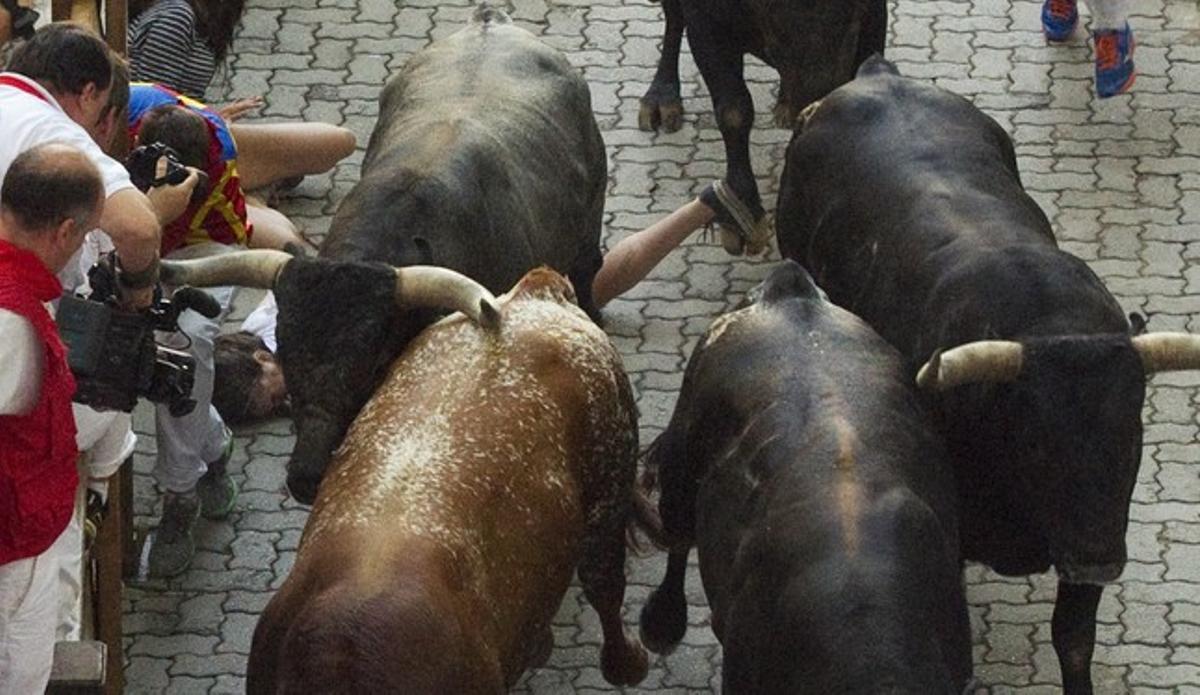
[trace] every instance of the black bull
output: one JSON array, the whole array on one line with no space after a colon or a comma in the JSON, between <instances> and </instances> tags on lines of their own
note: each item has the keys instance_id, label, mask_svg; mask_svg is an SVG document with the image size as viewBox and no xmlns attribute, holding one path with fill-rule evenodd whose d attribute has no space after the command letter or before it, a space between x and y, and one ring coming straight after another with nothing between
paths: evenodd
<instances>
[{"instance_id":1,"label":"black bull","mask_svg":"<svg viewBox=\"0 0 1200 695\"><path fill-rule=\"evenodd\" d=\"M642 614L643 642L660 652L682 639L687 622L683 579L690 545L696 543L715 634L723 645L723 692L748 694L893 692L958 695L970 681L972 668L970 631L961 581L953 481L945 451L895 351L859 319L821 298L806 271L789 261L768 276L755 303L716 320L690 358L672 423L651 450L647 468L658 473L663 531L672 549L662 586L655 591Z\"/></svg>"},{"instance_id":2,"label":"black bull","mask_svg":"<svg viewBox=\"0 0 1200 695\"><path fill-rule=\"evenodd\" d=\"M434 311L395 306L392 266L432 264L456 270L496 292L509 289L531 268L547 264L570 278L584 310L596 317L590 286L601 261L599 244L607 179L605 149L593 116L588 86L563 55L516 26L502 13L481 7L468 27L417 52L383 90L379 119L369 141L360 180L339 207L317 259L298 258L284 265L274 284L279 306L279 355L293 404L298 437L288 468L288 488L299 501L312 502L331 453L400 350L438 315Z\"/></svg>"},{"instance_id":3,"label":"black bull","mask_svg":"<svg viewBox=\"0 0 1200 695\"><path fill-rule=\"evenodd\" d=\"M1141 456L1141 411L1147 374L1158 370L1196 367L1193 337L1175 334L1130 335L1130 327L1115 299L1083 261L1058 249L1048 220L1020 183L1012 142L1002 128L960 96L899 76L891 64L876 58L864 64L856 80L832 93L810 112L789 146L778 203L777 229L780 253L805 265L834 301L861 316L906 357L911 375L929 359L918 380L928 390L954 464L959 490L963 555L1009 575L1056 569L1061 580L1051 629L1067 693L1089 693L1096 610L1104 583L1117 580L1124 564L1128 510Z\"/></svg>"},{"instance_id":4,"label":"black bull","mask_svg":"<svg viewBox=\"0 0 1200 695\"><path fill-rule=\"evenodd\" d=\"M646 131L661 127L669 133L680 129L682 111L678 64L682 37L686 29L689 47L711 95L717 122L723 138L727 161L726 181L759 221L764 213L750 160L749 139L755 115L753 100L743 78L744 54L750 53L776 69L781 77L779 99L774 111L776 124L790 128L803 107L853 78L855 70L868 56L885 51L887 12L885 0L793 0L787 3L770 0L662 0L665 22L661 59L650 87L641 100L639 126Z\"/></svg>"}]
</instances>

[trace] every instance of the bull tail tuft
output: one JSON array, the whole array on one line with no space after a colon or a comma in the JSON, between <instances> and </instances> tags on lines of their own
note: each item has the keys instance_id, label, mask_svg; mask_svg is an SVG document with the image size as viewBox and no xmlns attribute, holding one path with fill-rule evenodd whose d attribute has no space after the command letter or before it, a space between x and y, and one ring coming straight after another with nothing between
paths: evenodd
<instances>
[{"instance_id":1,"label":"bull tail tuft","mask_svg":"<svg viewBox=\"0 0 1200 695\"><path fill-rule=\"evenodd\" d=\"M494 7L489 3L485 1L480 3L473 14L471 22L485 25L490 24L496 25L511 24L512 21L508 14L501 8Z\"/></svg>"}]
</instances>

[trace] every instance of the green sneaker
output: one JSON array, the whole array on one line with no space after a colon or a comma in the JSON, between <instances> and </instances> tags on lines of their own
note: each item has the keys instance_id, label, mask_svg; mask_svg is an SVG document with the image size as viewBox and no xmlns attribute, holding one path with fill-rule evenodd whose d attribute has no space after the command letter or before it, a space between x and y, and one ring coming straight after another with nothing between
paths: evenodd
<instances>
[{"instance_id":1,"label":"green sneaker","mask_svg":"<svg viewBox=\"0 0 1200 695\"><path fill-rule=\"evenodd\" d=\"M220 458L208 464L206 472L197 483L196 491L200 501L200 508L204 517L213 520L225 518L232 510L238 491L235 481L227 474L227 465L232 456L233 440L230 432L226 430L227 444Z\"/></svg>"},{"instance_id":2,"label":"green sneaker","mask_svg":"<svg viewBox=\"0 0 1200 695\"><path fill-rule=\"evenodd\" d=\"M163 515L159 525L153 533L148 559L148 569L150 577L159 578L168 578L176 576L186 571L195 553L195 544L193 538L193 532L200 513L200 503L195 490L187 493L165 493Z\"/></svg>"}]
</instances>

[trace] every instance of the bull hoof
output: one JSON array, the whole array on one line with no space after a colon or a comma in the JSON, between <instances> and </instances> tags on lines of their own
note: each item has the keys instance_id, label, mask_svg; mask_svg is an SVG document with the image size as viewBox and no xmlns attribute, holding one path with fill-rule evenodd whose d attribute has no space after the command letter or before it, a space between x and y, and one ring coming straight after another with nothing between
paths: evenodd
<instances>
[{"instance_id":1,"label":"bull hoof","mask_svg":"<svg viewBox=\"0 0 1200 695\"><path fill-rule=\"evenodd\" d=\"M661 592L656 590L651 595L641 612L639 622L640 638L645 647L657 654L664 655L670 654L682 640L687 628L687 607L682 595L676 601L669 597L665 597Z\"/></svg>"},{"instance_id":2,"label":"bull hoof","mask_svg":"<svg viewBox=\"0 0 1200 695\"><path fill-rule=\"evenodd\" d=\"M606 642L602 648L601 659L602 673L606 681L615 686L633 686L644 680L648 672L648 656L646 651L640 643L630 640L627 635L621 644L610 644Z\"/></svg>"},{"instance_id":3,"label":"bull hoof","mask_svg":"<svg viewBox=\"0 0 1200 695\"><path fill-rule=\"evenodd\" d=\"M288 476L286 483L286 487L288 492L293 499L302 504L308 505L312 505L317 495L319 484L304 479Z\"/></svg>"},{"instance_id":4,"label":"bull hoof","mask_svg":"<svg viewBox=\"0 0 1200 695\"><path fill-rule=\"evenodd\" d=\"M660 131L670 133L678 131L682 126L682 103L678 100L661 100L650 96L641 98L639 114L639 128L644 131Z\"/></svg>"}]
</instances>

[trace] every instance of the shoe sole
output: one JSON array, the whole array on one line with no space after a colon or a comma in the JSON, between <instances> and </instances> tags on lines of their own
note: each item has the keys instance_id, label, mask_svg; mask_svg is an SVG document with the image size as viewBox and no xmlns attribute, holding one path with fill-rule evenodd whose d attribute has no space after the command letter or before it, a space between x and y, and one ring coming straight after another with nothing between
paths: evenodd
<instances>
[{"instance_id":1,"label":"shoe sole","mask_svg":"<svg viewBox=\"0 0 1200 695\"><path fill-rule=\"evenodd\" d=\"M203 500L201 504L201 516L209 520L219 520L227 517L231 512L234 506L239 492L239 488L236 482L231 478L227 478L231 489L231 492L227 503L218 509L210 511L204 509Z\"/></svg>"}]
</instances>

